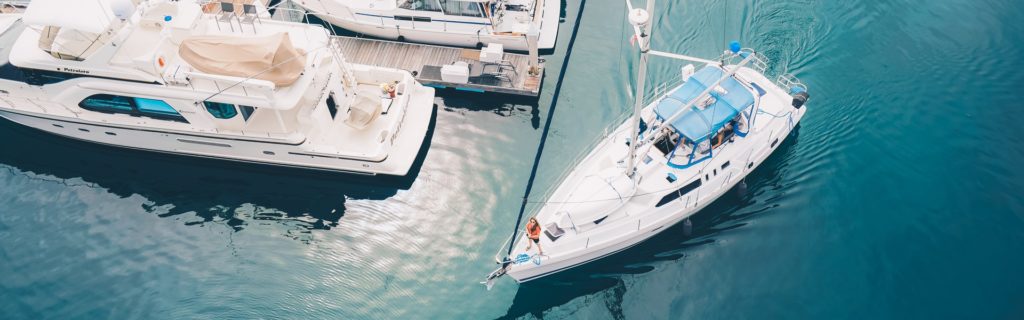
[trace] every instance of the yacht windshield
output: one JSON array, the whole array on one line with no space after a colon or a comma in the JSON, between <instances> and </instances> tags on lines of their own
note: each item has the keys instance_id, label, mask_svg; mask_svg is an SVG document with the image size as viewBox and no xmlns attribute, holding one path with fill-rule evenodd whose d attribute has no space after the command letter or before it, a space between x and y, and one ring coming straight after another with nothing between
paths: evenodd
<instances>
[{"instance_id":1,"label":"yacht windshield","mask_svg":"<svg viewBox=\"0 0 1024 320\"><path fill-rule=\"evenodd\" d=\"M483 17L482 11L478 2L470 1L446 0L440 0L443 6L445 14L449 15L473 17Z\"/></svg>"},{"instance_id":2,"label":"yacht windshield","mask_svg":"<svg viewBox=\"0 0 1024 320\"><path fill-rule=\"evenodd\" d=\"M437 0L399 0L398 7L404 9L422 11L426 11L441 12L442 10Z\"/></svg>"}]
</instances>

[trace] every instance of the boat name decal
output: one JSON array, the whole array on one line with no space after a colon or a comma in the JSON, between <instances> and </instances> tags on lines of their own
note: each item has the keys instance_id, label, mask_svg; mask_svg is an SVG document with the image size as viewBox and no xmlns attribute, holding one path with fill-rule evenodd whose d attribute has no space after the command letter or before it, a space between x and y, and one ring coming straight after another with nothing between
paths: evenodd
<instances>
[{"instance_id":1,"label":"boat name decal","mask_svg":"<svg viewBox=\"0 0 1024 320\"><path fill-rule=\"evenodd\" d=\"M61 70L61 71L68 72L85 74L89 74L90 72L86 70L70 68L66 67L62 67Z\"/></svg>"}]
</instances>

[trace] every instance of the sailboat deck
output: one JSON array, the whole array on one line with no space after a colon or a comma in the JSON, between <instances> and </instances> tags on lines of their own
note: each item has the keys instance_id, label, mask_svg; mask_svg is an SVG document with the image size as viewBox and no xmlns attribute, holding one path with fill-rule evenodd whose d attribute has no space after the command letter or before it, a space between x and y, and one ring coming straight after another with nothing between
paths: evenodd
<instances>
[{"instance_id":1,"label":"sailboat deck","mask_svg":"<svg viewBox=\"0 0 1024 320\"><path fill-rule=\"evenodd\" d=\"M420 83L437 88L453 88L457 90L480 92L490 92L533 97L539 96L541 83L543 78L543 62L540 74L532 76L528 75L529 63L529 55L505 53L504 58L512 68L500 73L505 77L492 76L499 70L496 65L486 65L479 61L480 51L476 50L371 39L338 36L333 38L347 62L406 70L412 72ZM471 76L468 83L456 83L442 80L440 72L441 67L458 61L466 62L473 68L480 68L492 71L476 76Z\"/></svg>"}]
</instances>

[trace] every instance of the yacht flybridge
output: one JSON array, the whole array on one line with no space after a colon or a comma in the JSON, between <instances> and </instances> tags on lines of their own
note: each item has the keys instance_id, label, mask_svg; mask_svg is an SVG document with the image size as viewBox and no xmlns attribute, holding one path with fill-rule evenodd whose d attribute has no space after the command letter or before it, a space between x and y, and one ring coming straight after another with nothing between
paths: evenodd
<instances>
[{"instance_id":1,"label":"yacht flybridge","mask_svg":"<svg viewBox=\"0 0 1024 320\"><path fill-rule=\"evenodd\" d=\"M406 175L424 140L433 110L434 90L420 85L405 71L345 63L326 30L319 26L270 20L247 0L245 4L204 3L194 0L33 0L23 13L0 15L0 115L17 123L70 138L135 149L255 163L366 174Z\"/></svg>"},{"instance_id":2,"label":"yacht flybridge","mask_svg":"<svg viewBox=\"0 0 1024 320\"><path fill-rule=\"evenodd\" d=\"M432 44L468 47L479 47L492 43L502 44L505 50L523 51L552 49L556 41L561 8L561 0L295 0L294 2L327 22L352 31L376 37ZM535 41L536 48L530 48L530 41Z\"/></svg>"},{"instance_id":3,"label":"yacht flybridge","mask_svg":"<svg viewBox=\"0 0 1024 320\"><path fill-rule=\"evenodd\" d=\"M773 81L764 75L766 66L763 58L751 49L742 48L735 41L719 59L708 60L651 50L648 37L651 27L649 23L653 0L648 2L648 9L633 9L627 0L629 19L634 28L641 54L633 119L617 127L578 164L543 204L536 216L542 231L538 242L544 253L539 253L536 244L528 251L529 235L513 233L506 251L503 247L495 258L502 267L491 274L486 284L490 285L493 279L505 274L520 282L532 280L590 262L633 246L694 214L722 195L743 179L773 152L799 123L806 109L802 107L809 97L805 86L788 74ZM648 55L698 63L700 67L690 64L681 67L681 83L662 93L657 93L652 102L645 106L643 97Z\"/></svg>"}]
</instances>

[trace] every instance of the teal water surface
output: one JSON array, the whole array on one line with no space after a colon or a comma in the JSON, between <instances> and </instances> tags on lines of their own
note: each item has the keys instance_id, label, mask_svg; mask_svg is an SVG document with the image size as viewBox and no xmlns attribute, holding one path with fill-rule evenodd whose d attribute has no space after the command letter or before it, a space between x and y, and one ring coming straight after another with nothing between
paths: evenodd
<instances>
[{"instance_id":1,"label":"teal water surface","mask_svg":"<svg viewBox=\"0 0 1024 320\"><path fill-rule=\"evenodd\" d=\"M52 136L0 120L0 317L7 319L175 319L282 318L389 319L584 318L588 319L825 318L1024 318L1024 145L1020 96L1024 73L1024 2L1013 0L716 1L712 0L659 1L654 46L663 50L714 58L735 38L772 59L774 72L793 72L809 85L812 98L800 128L746 181L747 189L729 193L693 218L693 234L687 237L679 225L636 247L593 264L520 286L504 278L490 292L477 283L495 267L492 257L515 224L541 139L546 136L526 213L530 214L603 132L629 111L637 58L629 43L621 2L568 0L557 49L550 56L543 95L537 104L495 101L493 97L446 93L439 100L429 145L411 179L369 179L177 157L103 147ZM679 63L653 59L650 83L669 80L679 71ZM566 70L559 90L557 70Z\"/></svg>"}]
</instances>

